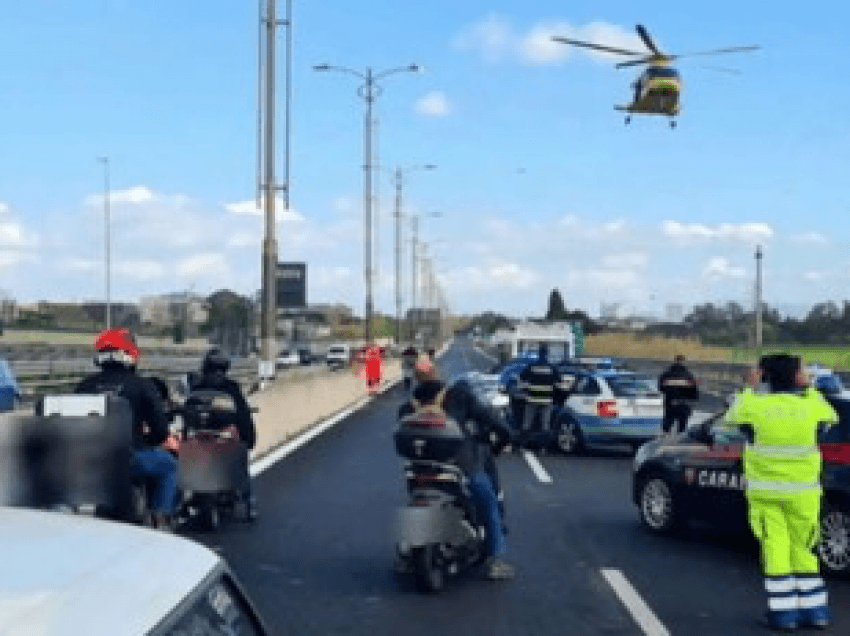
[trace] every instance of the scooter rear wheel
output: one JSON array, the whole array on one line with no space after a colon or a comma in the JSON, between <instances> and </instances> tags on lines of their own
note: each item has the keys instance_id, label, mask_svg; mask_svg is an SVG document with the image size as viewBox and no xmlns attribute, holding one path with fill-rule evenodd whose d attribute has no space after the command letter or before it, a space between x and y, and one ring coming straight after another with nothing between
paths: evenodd
<instances>
[{"instance_id":1,"label":"scooter rear wheel","mask_svg":"<svg viewBox=\"0 0 850 636\"><path fill-rule=\"evenodd\" d=\"M413 558L415 573L416 586L418 590L423 593L437 593L444 587L446 575L445 570L440 560L438 546L435 544L432 544L416 549L413 554Z\"/></svg>"}]
</instances>

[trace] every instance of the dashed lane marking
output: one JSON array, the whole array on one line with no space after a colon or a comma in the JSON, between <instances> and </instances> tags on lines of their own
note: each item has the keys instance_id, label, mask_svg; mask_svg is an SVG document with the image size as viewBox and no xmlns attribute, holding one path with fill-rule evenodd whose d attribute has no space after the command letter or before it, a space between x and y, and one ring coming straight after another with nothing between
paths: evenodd
<instances>
[{"instance_id":1,"label":"dashed lane marking","mask_svg":"<svg viewBox=\"0 0 850 636\"><path fill-rule=\"evenodd\" d=\"M636 622L647 636L670 636L670 633L657 617L619 569L601 569L601 573Z\"/></svg>"},{"instance_id":2,"label":"dashed lane marking","mask_svg":"<svg viewBox=\"0 0 850 636\"><path fill-rule=\"evenodd\" d=\"M545 469L534 454L527 450L523 450L523 454L524 458L539 481L543 483L552 483L552 479Z\"/></svg>"}]
</instances>

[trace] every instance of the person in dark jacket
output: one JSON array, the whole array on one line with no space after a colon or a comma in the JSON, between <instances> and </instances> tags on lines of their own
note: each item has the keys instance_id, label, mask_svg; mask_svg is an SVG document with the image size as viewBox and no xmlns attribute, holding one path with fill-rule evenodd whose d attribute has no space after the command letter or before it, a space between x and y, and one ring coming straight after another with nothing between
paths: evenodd
<instances>
[{"instance_id":1,"label":"person in dark jacket","mask_svg":"<svg viewBox=\"0 0 850 636\"><path fill-rule=\"evenodd\" d=\"M468 382L462 379L448 387L437 378L435 367L428 359L423 357L416 364L415 371L418 384L411 400L400 407L398 417L402 418L415 412L418 406L434 404L436 400L442 400L442 406L447 416L460 423L466 434L467 441L454 461L470 480L469 487L472 494L473 503L484 520L487 534L487 551L486 576L492 580L509 579L514 575L513 567L503 560L506 549L505 530L499 496L500 491L496 466L491 448L491 435L499 439L497 447L500 451L511 439L511 432L492 411L480 403ZM467 426L470 421L476 423L474 432Z\"/></svg>"},{"instance_id":2,"label":"person in dark jacket","mask_svg":"<svg viewBox=\"0 0 850 636\"><path fill-rule=\"evenodd\" d=\"M670 433L675 425L678 432L682 432L686 429L688 420L692 412L691 402L699 400L699 394L696 379L684 365L685 358L681 354L674 357L674 363L659 377L658 388L664 397L664 413L662 426L665 434Z\"/></svg>"},{"instance_id":3,"label":"person in dark jacket","mask_svg":"<svg viewBox=\"0 0 850 636\"><path fill-rule=\"evenodd\" d=\"M514 413L522 413L522 419L516 422L521 431L521 436L526 442L536 433L542 434L549 433L554 407L563 405L564 394L560 389L561 376L554 366L548 360L548 347L542 343L538 350L538 358L526 367L519 375L513 397L516 403Z\"/></svg>"},{"instance_id":4,"label":"person in dark jacket","mask_svg":"<svg viewBox=\"0 0 850 636\"><path fill-rule=\"evenodd\" d=\"M95 362L100 368L99 372L83 379L75 388L76 394L112 394L126 399L131 406L133 422L133 452L131 458L131 474L154 480L156 484L151 503L156 527L170 528L177 500L177 461L171 454L160 446L169 435L168 420L160 394L153 382L138 375L135 370L141 354L129 330L111 329L100 333L95 344L96 354Z\"/></svg>"},{"instance_id":5,"label":"person in dark jacket","mask_svg":"<svg viewBox=\"0 0 850 636\"><path fill-rule=\"evenodd\" d=\"M236 410L234 425L240 440L249 450L255 447L256 441L256 431L250 408L238 383L227 376L230 365L230 358L218 348L214 347L208 351L203 360L200 377L193 378L191 385L191 390L210 390L219 391L228 395L233 399ZM250 479L242 495L248 506L248 515L251 520L256 520L258 514L256 500L252 493Z\"/></svg>"},{"instance_id":6,"label":"person in dark jacket","mask_svg":"<svg viewBox=\"0 0 850 636\"><path fill-rule=\"evenodd\" d=\"M413 370L419 354L416 348L411 345L404 349L401 354L404 389L406 392L411 390L413 386Z\"/></svg>"}]
</instances>

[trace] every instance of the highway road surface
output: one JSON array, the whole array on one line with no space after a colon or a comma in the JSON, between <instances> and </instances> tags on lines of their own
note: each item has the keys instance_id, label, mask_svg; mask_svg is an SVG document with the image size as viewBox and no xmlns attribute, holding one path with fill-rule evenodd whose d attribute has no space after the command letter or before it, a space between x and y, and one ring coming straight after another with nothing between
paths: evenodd
<instances>
[{"instance_id":1,"label":"highway road surface","mask_svg":"<svg viewBox=\"0 0 850 636\"><path fill-rule=\"evenodd\" d=\"M396 387L261 473L255 481L261 516L255 525L232 523L215 533L188 533L224 556L239 576L275 634L385 634L433 636L437 634L488 635L680 635L701 636L763 634L762 616L766 607L755 542L747 536L727 535L707 528L690 530L678 537L655 536L642 528L631 500L631 455L626 450L593 451L582 457L507 455L498 460L507 498L509 556L518 576L510 582L490 582L472 574L452 581L439 596L420 596L410 581L391 572L394 549L391 533L394 510L405 502L401 460L394 453L392 434L401 391ZM472 369L487 370L493 363L462 339L440 361L444 377ZM828 584L835 621L833 633L850 633L850 581L830 580Z\"/></svg>"}]
</instances>

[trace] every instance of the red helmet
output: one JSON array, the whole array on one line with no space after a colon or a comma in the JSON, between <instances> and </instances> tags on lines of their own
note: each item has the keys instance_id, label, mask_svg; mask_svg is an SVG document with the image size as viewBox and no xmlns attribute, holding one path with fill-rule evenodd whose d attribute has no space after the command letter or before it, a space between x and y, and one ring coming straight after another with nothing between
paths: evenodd
<instances>
[{"instance_id":1,"label":"red helmet","mask_svg":"<svg viewBox=\"0 0 850 636\"><path fill-rule=\"evenodd\" d=\"M128 329L108 329L100 333L95 343L95 348L98 353L94 361L99 365L109 362L114 362L130 366L134 366L138 363L141 353L135 342L134 337Z\"/></svg>"}]
</instances>

